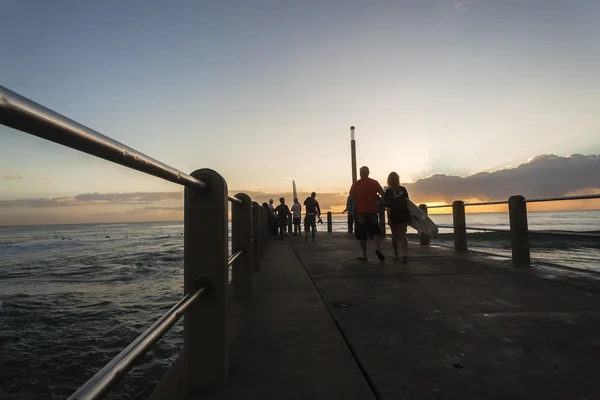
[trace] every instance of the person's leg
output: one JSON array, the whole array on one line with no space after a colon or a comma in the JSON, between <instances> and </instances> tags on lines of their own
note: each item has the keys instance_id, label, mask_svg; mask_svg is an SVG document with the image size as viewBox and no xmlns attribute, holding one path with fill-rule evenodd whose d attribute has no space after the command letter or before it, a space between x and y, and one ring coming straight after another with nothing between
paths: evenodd
<instances>
[{"instance_id":1,"label":"person's leg","mask_svg":"<svg viewBox=\"0 0 600 400\"><path fill-rule=\"evenodd\" d=\"M367 261L366 241L367 237L367 224L366 217L368 216L362 215L358 215L356 219L355 234L357 240L359 240L362 252L362 256L358 259Z\"/></svg>"},{"instance_id":2,"label":"person's leg","mask_svg":"<svg viewBox=\"0 0 600 400\"><path fill-rule=\"evenodd\" d=\"M314 223L314 216L312 215L309 215L305 216L305 241L307 241L308 240L309 230L311 230Z\"/></svg>"},{"instance_id":3,"label":"person's leg","mask_svg":"<svg viewBox=\"0 0 600 400\"><path fill-rule=\"evenodd\" d=\"M380 247L381 241L381 232L377 215L372 215L369 219L369 235L373 238L375 242L376 248L375 252L380 261L384 261L385 257L381 251Z\"/></svg>"},{"instance_id":4,"label":"person's leg","mask_svg":"<svg viewBox=\"0 0 600 400\"><path fill-rule=\"evenodd\" d=\"M405 263L407 262L408 244L406 233L407 231L407 224L405 223L399 226L399 239L401 246L401 247L403 254L403 258L402 262Z\"/></svg>"},{"instance_id":5,"label":"person's leg","mask_svg":"<svg viewBox=\"0 0 600 400\"><path fill-rule=\"evenodd\" d=\"M397 225L391 225L392 240L392 244L394 253L394 258L396 261L399 257L398 256L398 250L399 226Z\"/></svg>"}]
</instances>

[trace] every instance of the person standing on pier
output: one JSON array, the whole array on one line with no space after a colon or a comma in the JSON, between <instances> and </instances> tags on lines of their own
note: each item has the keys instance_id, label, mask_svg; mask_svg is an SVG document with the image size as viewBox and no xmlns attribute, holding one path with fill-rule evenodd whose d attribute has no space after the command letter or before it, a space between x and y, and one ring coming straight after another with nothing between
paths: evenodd
<instances>
[{"instance_id":1,"label":"person standing on pier","mask_svg":"<svg viewBox=\"0 0 600 400\"><path fill-rule=\"evenodd\" d=\"M308 234L310 228L312 231L312 238L315 239L316 229L316 219L320 219L321 210L318 202L316 199L316 193L312 192L310 197L307 197L304 202L305 208L305 217L304 221L305 235L305 241L309 240L308 239Z\"/></svg>"},{"instance_id":2,"label":"person standing on pier","mask_svg":"<svg viewBox=\"0 0 600 400\"><path fill-rule=\"evenodd\" d=\"M280 204L275 209L279 219L279 237L284 238L286 234L287 221L290 216L290 211L288 207L285 203L285 199L282 197L278 200L280 200Z\"/></svg>"},{"instance_id":3,"label":"person standing on pier","mask_svg":"<svg viewBox=\"0 0 600 400\"><path fill-rule=\"evenodd\" d=\"M348 233L353 233L354 221L355 218L354 213L354 202L350 195L349 197L348 195L346 203L346 207L344 211L342 213L348 212Z\"/></svg>"},{"instance_id":4,"label":"person standing on pier","mask_svg":"<svg viewBox=\"0 0 600 400\"><path fill-rule=\"evenodd\" d=\"M301 235L301 230L300 226L301 222L301 211L302 207L297 198L294 198L294 203L292 206L293 219L293 223L294 229L293 236L300 235Z\"/></svg>"},{"instance_id":5,"label":"person standing on pier","mask_svg":"<svg viewBox=\"0 0 600 400\"><path fill-rule=\"evenodd\" d=\"M392 244L395 255L394 260L398 260L398 241L400 241L403 257L401 262L407 264L407 258L408 244L406 235L407 229L407 225L411 218L407 202L409 196L406 188L400 185L399 175L395 172L391 172L388 177L387 182L388 186L384 196L384 203L387 208L388 222L392 232Z\"/></svg>"},{"instance_id":6,"label":"person standing on pier","mask_svg":"<svg viewBox=\"0 0 600 400\"><path fill-rule=\"evenodd\" d=\"M355 206L355 236L361 242L362 256L357 258L364 261L368 260L367 255L367 236L375 240L376 248L375 253L380 261L384 261L385 257L382 253L380 249L381 234L378 219L379 206L377 202L378 193L382 197L385 195L382 187L376 180L369 178L369 169L366 165L359 169L360 175L360 179L355 182L350 189L349 196L353 199Z\"/></svg>"},{"instance_id":7,"label":"person standing on pier","mask_svg":"<svg viewBox=\"0 0 600 400\"><path fill-rule=\"evenodd\" d=\"M273 213L275 213L275 208L273 204L274 200L272 199L269 200L269 206L268 204L269 210Z\"/></svg>"}]
</instances>

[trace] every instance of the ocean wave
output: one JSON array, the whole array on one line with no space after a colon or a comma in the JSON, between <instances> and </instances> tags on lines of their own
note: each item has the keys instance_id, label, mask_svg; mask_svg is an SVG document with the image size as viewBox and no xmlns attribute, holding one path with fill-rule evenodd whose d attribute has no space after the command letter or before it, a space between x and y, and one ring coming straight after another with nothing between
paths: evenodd
<instances>
[{"instance_id":1,"label":"ocean wave","mask_svg":"<svg viewBox=\"0 0 600 400\"><path fill-rule=\"evenodd\" d=\"M161 224L123 224L44 227L0 231L0 344L2 351L0 374L0 399L63 399L70 395L180 299L183 291L183 240L181 223ZM107 398L120 400L147 398L183 347L183 326L181 320ZM543 251L545 259L570 254L569 262L591 263L592 255L589 241L537 238L532 240L532 253ZM488 250L510 256L510 238L490 232L468 235L469 248ZM452 244L452 234L441 234L431 244ZM64 236L80 239L68 241L56 238ZM3 240L7 235L13 238L8 245Z\"/></svg>"}]
</instances>

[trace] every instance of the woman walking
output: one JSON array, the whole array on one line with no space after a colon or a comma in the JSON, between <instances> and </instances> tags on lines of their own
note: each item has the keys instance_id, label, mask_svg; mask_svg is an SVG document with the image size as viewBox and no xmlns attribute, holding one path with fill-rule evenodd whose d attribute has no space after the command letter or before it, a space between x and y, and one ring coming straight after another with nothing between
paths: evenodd
<instances>
[{"instance_id":1,"label":"woman walking","mask_svg":"<svg viewBox=\"0 0 600 400\"><path fill-rule=\"evenodd\" d=\"M394 260L399 260L398 247L398 241L400 241L402 252L402 263L407 264L407 258L408 244L406 235L408 222L410 221L410 214L408 210L407 200L410 198L405 187L400 185L399 176L396 172L391 172L388 177L387 181L388 187L385 192L384 197L384 201L387 211L388 223L392 232L392 244L395 255Z\"/></svg>"}]
</instances>

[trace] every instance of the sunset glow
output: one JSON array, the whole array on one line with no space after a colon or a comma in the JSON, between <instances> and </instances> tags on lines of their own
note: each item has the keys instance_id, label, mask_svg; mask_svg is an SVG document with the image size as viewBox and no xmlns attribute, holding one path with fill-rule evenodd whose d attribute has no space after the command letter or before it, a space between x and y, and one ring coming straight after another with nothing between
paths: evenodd
<instances>
[{"instance_id":1,"label":"sunset glow","mask_svg":"<svg viewBox=\"0 0 600 400\"><path fill-rule=\"evenodd\" d=\"M232 192L247 192L260 201L283 194L291 201L291 178L305 194L317 190L325 209L341 213L350 184L350 126L355 126L358 167L368 165L374 178L384 185L389 172L396 171L416 203L449 204L458 198L465 201L504 200L516 193L531 198L600 192L600 46L599 2L494 2L450 1L400 1L377 5L366 2L199 2L143 6L115 1L93 2L77 8L66 2L10 2L0 14L0 35L3 39L0 84L184 172L208 167L222 174ZM0 225L129 221L181 220L181 187L0 125ZM600 209L599 200L529 204L529 210ZM506 206L467 207L467 212L505 212ZM130 198L138 193L163 194L135 202ZM431 209L431 214L447 212L451 209Z\"/></svg>"}]
</instances>

